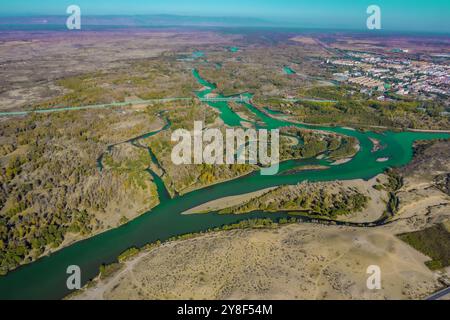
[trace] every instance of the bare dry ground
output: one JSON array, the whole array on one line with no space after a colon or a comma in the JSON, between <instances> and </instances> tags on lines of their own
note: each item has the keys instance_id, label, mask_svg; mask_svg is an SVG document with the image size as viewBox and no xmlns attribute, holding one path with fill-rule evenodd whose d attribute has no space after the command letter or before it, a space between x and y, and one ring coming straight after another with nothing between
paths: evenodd
<instances>
[{"instance_id":1,"label":"bare dry ground","mask_svg":"<svg viewBox=\"0 0 450 320\"><path fill-rule=\"evenodd\" d=\"M398 217L399 224L405 224L412 225L415 231L424 229L431 224L441 223L450 218L450 198L448 193L444 192L442 186L436 182L439 176L450 174L450 161L448 155L450 151L450 141L441 141L433 143L416 144L416 155L413 161L407 166L399 170L404 177L404 185L398 194L401 205Z\"/></svg>"},{"instance_id":2,"label":"bare dry ground","mask_svg":"<svg viewBox=\"0 0 450 320\"><path fill-rule=\"evenodd\" d=\"M427 258L399 240L386 228L365 230L334 226L330 227L311 225L292 225L279 229L234 231L208 235L192 240L170 243L132 260L123 271L109 281L103 282L81 294L77 299L420 299L437 289L439 285L434 274L424 266ZM368 290L366 284L367 277L366 270L371 265L381 266L383 290L378 291Z\"/></svg>"},{"instance_id":3,"label":"bare dry ground","mask_svg":"<svg viewBox=\"0 0 450 320\"><path fill-rule=\"evenodd\" d=\"M325 43L330 47L345 50L365 51L376 52L388 52L396 48L408 49L412 53L419 53L436 54L446 50L450 44L448 37L442 36L433 36L423 37L419 36L415 37L411 36L397 36L388 38L380 36L373 36L367 37L367 35L361 34L349 34L345 35L341 34L334 34L336 35L319 36L313 40L321 43ZM305 37L301 37L299 38L294 38L293 41L306 42Z\"/></svg>"},{"instance_id":4,"label":"bare dry ground","mask_svg":"<svg viewBox=\"0 0 450 320\"><path fill-rule=\"evenodd\" d=\"M119 30L98 32L92 31L84 31L80 33L62 32L4 32L0 36L0 110L16 110L32 102L36 103L65 93L64 88L55 84L55 80L91 72L102 72L121 67L126 67L134 60L157 57L165 52L183 51L184 48L190 50L199 46L214 44L230 44L237 36L228 36L206 31L191 32L179 30L174 31L150 30Z\"/></svg>"}]
</instances>

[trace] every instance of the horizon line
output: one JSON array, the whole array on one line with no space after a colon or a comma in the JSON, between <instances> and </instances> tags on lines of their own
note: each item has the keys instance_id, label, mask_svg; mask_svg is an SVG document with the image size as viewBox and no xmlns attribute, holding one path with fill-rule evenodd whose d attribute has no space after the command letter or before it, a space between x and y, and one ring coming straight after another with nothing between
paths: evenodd
<instances>
[{"instance_id":1,"label":"horizon line","mask_svg":"<svg viewBox=\"0 0 450 320\"><path fill-rule=\"evenodd\" d=\"M121 14L115 13L109 14L83 14L81 15L88 18L127 17L168 17L177 18L232 19L240 20L245 19L251 20L248 24L242 25L199 25L195 22L188 24L185 23L181 26L190 27L197 27L212 28L216 27L225 28L233 28L237 27L248 28L268 28L291 29L320 30L352 31L359 32L373 32L379 34L386 32L411 33L418 33L442 35L450 35L450 30L424 29L385 28L374 31L367 30L363 27L347 26L327 26L321 25L311 26L307 26L292 22L288 20L280 18L275 18L252 16L220 15L206 14L208 15L198 14L157 13L136 13L138 14L127 13ZM8 14L0 13L0 17L13 19L16 18L43 18L47 17L62 18L67 18L69 14L44 14L36 13ZM115 24L111 20L112 24L99 24L85 23L85 25L94 27L99 26L136 27L146 27L150 26L159 27L177 27L177 24L171 24L151 25L141 22L135 25L125 23ZM4 23L0 22L0 26L5 25L38 25L42 26L47 25L51 26L56 24L49 23L29 22L24 22L18 21L18 23Z\"/></svg>"}]
</instances>

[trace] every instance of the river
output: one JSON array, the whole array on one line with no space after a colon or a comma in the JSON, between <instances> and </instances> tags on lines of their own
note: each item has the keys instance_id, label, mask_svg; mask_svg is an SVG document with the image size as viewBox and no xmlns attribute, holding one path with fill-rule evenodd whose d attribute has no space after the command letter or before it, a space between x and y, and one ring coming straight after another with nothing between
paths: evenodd
<instances>
[{"instance_id":1,"label":"river","mask_svg":"<svg viewBox=\"0 0 450 320\"><path fill-rule=\"evenodd\" d=\"M70 293L66 286L67 275L66 271L68 266L77 265L81 268L83 285L96 276L100 265L114 262L121 253L131 247L140 247L158 240L164 241L174 236L203 231L252 218L269 218L277 219L287 216L282 214L258 213L243 215L219 215L214 213L198 215L181 215L184 211L216 199L252 192L279 185L292 185L304 181L326 181L360 179L369 179L383 172L388 168L402 166L410 162L413 155L412 146L415 140L450 138L449 134L437 133L403 132L399 133L389 132L380 133L355 131L349 128L294 124L286 121L275 119L248 103L243 103L248 109L269 129L295 125L299 127L332 132L354 137L359 140L361 149L352 161L338 166L332 166L327 170L300 171L289 175L263 176L256 172L247 176L212 186L170 199L167 195L161 180L154 176L160 193L164 193L161 204L151 211L120 227L72 245L28 265L21 267L5 276L0 278L0 299L60 299ZM210 106L220 111L222 120L229 126L239 126L242 119L228 107L227 102L208 102ZM204 80L195 69L192 74L204 88L196 93L199 98L205 97L216 89L216 85ZM289 161L281 164L281 170L286 171L299 165L320 163L321 160L309 159L310 160ZM372 152L373 144L371 138L378 140L384 148L376 152ZM380 158L390 159L385 162L378 162Z\"/></svg>"}]
</instances>

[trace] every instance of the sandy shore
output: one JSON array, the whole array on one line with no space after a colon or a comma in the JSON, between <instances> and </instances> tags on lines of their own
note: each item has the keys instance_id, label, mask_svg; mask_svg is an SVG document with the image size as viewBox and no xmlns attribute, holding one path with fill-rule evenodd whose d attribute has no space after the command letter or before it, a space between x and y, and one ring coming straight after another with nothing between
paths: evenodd
<instances>
[{"instance_id":1,"label":"sandy shore","mask_svg":"<svg viewBox=\"0 0 450 320\"><path fill-rule=\"evenodd\" d=\"M381 149L381 145L379 140L373 138L369 138L369 139L372 143L373 144L372 153L379 151Z\"/></svg>"},{"instance_id":2,"label":"sandy shore","mask_svg":"<svg viewBox=\"0 0 450 320\"><path fill-rule=\"evenodd\" d=\"M332 163L331 165L334 166L345 164L353 160L353 158L348 158L344 159L338 160Z\"/></svg>"},{"instance_id":3,"label":"sandy shore","mask_svg":"<svg viewBox=\"0 0 450 320\"><path fill-rule=\"evenodd\" d=\"M386 204L388 200L388 192L375 190L372 186L378 184L377 180L382 181L386 179L384 175L379 175L368 181L366 181L361 179L337 182L341 187L356 189L361 193L365 195L370 199L364 209L360 212L355 213L348 216L341 216L339 220L349 222L355 222L362 223L375 221L380 218L386 209ZM251 193L218 199L204 204L184 212L183 214L201 214L218 211L238 205L249 201L255 198L262 196L268 192L277 188L276 186ZM333 184L335 182L330 182L329 184Z\"/></svg>"},{"instance_id":4,"label":"sandy shore","mask_svg":"<svg viewBox=\"0 0 450 320\"><path fill-rule=\"evenodd\" d=\"M212 212L217 211L237 205L250 200L256 197L258 197L276 188L269 188L258 191L251 193L223 198L209 202L184 212L183 214L194 214Z\"/></svg>"}]
</instances>

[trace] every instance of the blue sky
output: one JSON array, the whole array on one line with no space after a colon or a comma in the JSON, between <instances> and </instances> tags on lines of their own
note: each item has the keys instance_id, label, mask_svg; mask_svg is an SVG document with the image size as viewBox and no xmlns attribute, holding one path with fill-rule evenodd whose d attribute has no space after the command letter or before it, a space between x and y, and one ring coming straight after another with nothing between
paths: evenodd
<instances>
[{"instance_id":1,"label":"blue sky","mask_svg":"<svg viewBox=\"0 0 450 320\"><path fill-rule=\"evenodd\" d=\"M177 14L182 15L258 17L277 21L283 23L305 27L325 27L364 28L366 19L366 8L373 3L380 6L382 10L383 28L389 30L413 30L450 32L450 0L431 0L425 1L409 0L227 0L223 1L213 0L74 0L0 0L0 15L64 15L68 5L75 4L80 6L84 15L137 14Z\"/></svg>"}]
</instances>

